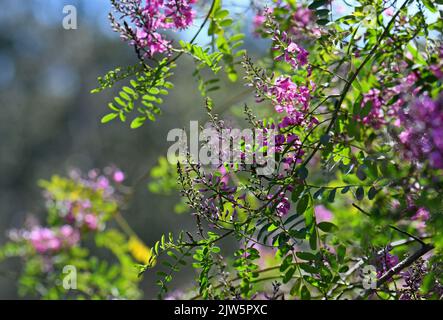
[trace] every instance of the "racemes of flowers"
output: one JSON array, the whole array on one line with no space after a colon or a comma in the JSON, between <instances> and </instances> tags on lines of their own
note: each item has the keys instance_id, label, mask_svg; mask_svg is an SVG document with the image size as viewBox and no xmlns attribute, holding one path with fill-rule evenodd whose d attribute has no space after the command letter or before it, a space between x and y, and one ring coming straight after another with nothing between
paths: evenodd
<instances>
[{"instance_id":1,"label":"racemes of flowers","mask_svg":"<svg viewBox=\"0 0 443 320\"><path fill-rule=\"evenodd\" d=\"M54 176L51 181L42 181L41 184L45 189L43 193L46 201L46 207L49 213L48 219L50 223L49 227L34 225L27 229L12 230L10 234L11 240L29 242L36 251L41 254L52 254L79 244L82 235L90 231L94 232L104 230L106 221L110 219L123 199L117 188L125 179L124 173L119 169L108 167L102 175L98 169L91 170L86 176L82 176L81 172L77 170L71 170L69 179Z\"/></svg>"},{"instance_id":2,"label":"racemes of flowers","mask_svg":"<svg viewBox=\"0 0 443 320\"><path fill-rule=\"evenodd\" d=\"M302 125L308 123L311 125L317 123L317 120L309 114L309 105L316 86L314 82L308 79L311 74L311 68L308 64L308 51L293 41L286 31L281 31L280 27L270 11L268 11L264 25L265 32L270 35L273 43L273 48L274 62L283 61L288 64L293 68L293 72L298 69L305 68L303 73L306 77L305 83L300 85L294 83L290 76L284 75L268 77L266 73L253 65L250 59L246 59L244 64L248 77L249 85L255 88L258 101L262 99L270 99L277 113L286 113L287 117L282 122L282 127L288 124L295 125Z\"/></svg>"},{"instance_id":3,"label":"racemes of flowers","mask_svg":"<svg viewBox=\"0 0 443 320\"><path fill-rule=\"evenodd\" d=\"M398 137L402 145L402 150L405 158L416 163L422 163L427 160L432 167L438 169L443 169L443 95L435 100L427 96L423 96L410 103L408 108L402 109L399 115L402 130Z\"/></svg>"},{"instance_id":4,"label":"racemes of flowers","mask_svg":"<svg viewBox=\"0 0 443 320\"><path fill-rule=\"evenodd\" d=\"M66 298L66 290L60 282L67 266L75 269L77 273L75 292L70 292L70 298L92 298L96 299L115 298L139 298L141 293L137 287L140 280L134 266L137 261L145 263L149 260L150 250L134 233L119 212L129 194L128 187L124 186L125 174L113 165L101 171L97 169L91 170L85 175L76 169L71 171L69 177L54 176L48 181L41 181L47 214L46 223L41 224L32 216L28 217L23 228L10 230L8 234L10 241L0 248L0 259L16 256L23 258L24 267L20 275L20 295L37 296L50 299ZM90 251L95 243L95 250L105 248L112 252L119 262L110 265L105 261L94 256ZM108 224L111 219L115 220L124 233Z\"/></svg>"},{"instance_id":5,"label":"racemes of flowers","mask_svg":"<svg viewBox=\"0 0 443 320\"><path fill-rule=\"evenodd\" d=\"M113 30L120 33L122 38L128 41L135 46L136 50L144 56L151 58L158 53L170 54L172 49L172 42L165 37L164 31L176 31L188 28L193 22L195 15L193 6L198 0L127 0L125 1L112 1L114 7L120 15L118 19L110 13L110 19L112 24ZM123 26L119 21L119 19L124 19Z\"/></svg>"},{"instance_id":6,"label":"racemes of flowers","mask_svg":"<svg viewBox=\"0 0 443 320\"><path fill-rule=\"evenodd\" d=\"M274 7L257 8L253 21L254 28L257 35L261 35L266 33L266 21L271 14L274 20L278 21L280 25L284 28L289 35L298 41L308 41L314 38L319 38L323 33L321 25L317 24L318 17L313 9L312 10L305 5L299 4L295 6L292 4L287 4L283 1L276 3Z\"/></svg>"}]
</instances>

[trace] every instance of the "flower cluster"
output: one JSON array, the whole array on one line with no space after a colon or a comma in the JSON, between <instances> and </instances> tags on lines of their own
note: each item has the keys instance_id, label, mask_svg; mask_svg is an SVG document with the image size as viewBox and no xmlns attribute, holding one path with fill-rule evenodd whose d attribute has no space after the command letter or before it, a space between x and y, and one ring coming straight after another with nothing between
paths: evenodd
<instances>
[{"instance_id":1,"label":"flower cluster","mask_svg":"<svg viewBox=\"0 0 443 320\"><path fill-rule=\"evenodd\" d=\"M266 27L266 21L270 18L273 20L282 21L283 24L289 23L287 30L291 35L300 40L313 37L318 38L322 33L320 28L316 22L316 17L313 11L306 7L300 5L293 11L289 5L277 4L278 11L273 8L267 8L259 11L258 9L253 19L253 26L256 34L260 34ZM271 16L275 11L279 12L277 15Z\"/></svg>"},{"instance_id":2,"label":"flower cluster","mask_svg":"<svg viewBox=\"0 0 443 320\"><path fill-rule=\"evenodd\" d=\"M308 8L299 5L295 11L292 16L291 33L298 38L302 38L307 36L310 37L317 37L321 36L321 31L320 27L316 24L316 17L313 11Z\"/></svg>"},{"instance_id":3,"label":"flower cluster","mask_svg":"<svg viewBox=\"0 0 443 320\"><path fill-rule=\"evenodd\" d=\"M371 89L369 92L363 95L362 108L369 107L369 111L367 115L364 116L360 119L363 124L372 126L376 129L380 128L382 124L386 123L384 111L383 111L382 107L385 103L383 98L382 98L380 90L376 89Z\"/></svg>"},{"instance_id":4,"label":"flower cluster","mask_svg":"<svg viewBox=\"0 0 443 320\"><path fill-rule=\"evenodd\" d=\"M275 42L274 50L282 53L274 59L277 61L283 60L288 63L294 68L298 68L298 66L305 66L308 62L308 55L309 55L308 51L301 47L291 40L291 39L286 32L280 33L277 29L273 37L273 41Z\"/></svg>"},{"instance_id":5,"label":"flower cluster","mask_svg":"<svg viewBox=\"0 0 443 320\"><path fill-rule=\"evenodd\" d=\"M297 110L296 106L300 106L300 109L305 112L309 107L309 102L311 97L309 88L305 86L298 86L288 77L281 76L276 79L274 85L267 88L266 92L272 99L275 103L275 110L279 113L285 111L288 115L293 116L297 116Z\"/></svg>"},{"instance_id":6,"label":"flower cluster","mask_svg":"<svg viewBox=\"0 0 443 320\"><path fill-rule=\"evenodd\" d=\"M430 218L430 214L428 210L426 208L422 207L419 207L417 211L411 218L411 220L415 222L416 228L420 231L424 231L424 230L426 227L426 223L429 219Z\"/></svg>"},{"instance_id":7,"label":"flower cluster","mask_svg":"<svg viewBox=\"0 0 443 320\"><path fill-rule=\"evenodd\" d=\"M376 258L377 278L381 278L385 273L393 267L398 264L399 260L397 256L390 253L392 249L389 245L380 253L378 254Z\"/></svg>"},{"instance_id":8,"label":"flower cluster","mask_svg":"<svg viewBox=\"0 0 443 320\"><path fill-rule=\"evenodd\" d=\"M409 100L420 92L421 88L418 84L420 77L420 72L416 70L411 71L407 62L403 60L395 63L390 63L386 62L382 63L384 73L392 73L400 75L394 81L385 79L383 75L378 79L381 84L379 88L372 88L367 93L363 94L363 98L361 102L361 114L356 114L356 120L360 122L366 126L379 129L391 122L394 126L400 126L399 114L406 105Z\"/></svg>"},{"instance_id":9,"label":"flower cluster","mask_svg":"<svg viewBox=\"0 0 443 320\"><path fill-rule=\"evenodd\" d=\"M28 239L37 252L42 254L52 252L56 252L64 248L71 247L77 244L80 239L80 232L69 225L64 225L60 228L56 228L36 227L30 232L26 235L26 239Z\"/></svg>"},{"instance_id":10,"label":"flower cluster","mask_svg":"<svg viewBox=\"0 0 443 320\"><path fill-rule=\"evenodd\" d=\"M192 24L195 14L192 6L198 0L132 0L127 3L115 1L114 6L117 11L121 13L123 17L129 17L131 23L133 23L134 27L122 27L111 14L111 22L114 30L121 33L123 39L128 40L140 50L143 50L146 56L151 57L157 53L171 52L171 41L166 39L161 33L168 30L175 31L181 30L188 27Z\"/></svg>"},{"instance_id":11,"label":"flower cluster","mask_svg":"<svg viewBox=\"0 0 443 320\"><path fill-rule=\"evenodd\" d=\"M413 161L422 161L428 159L432 167L438 169L443 169L443 96L436 100L434 100L427 96L424 96L411 103L408 109L404 110L400 113L400 120L403 130L398 136L403 148L403 154L406 159Z\"/></svg>"},{"instance_id":12,"label":"flower cluster","mask_svg":"<svg viewBox=\"0 0 443 320\"><path fill-rule=\"evenodd\" d=\"M401 275L404 281L402 293L400 297L401 300L410 300L415 297L415 298L419 298L419 290L422 283L424 277L428 271L426 267L425 262L422 258L404 272L401 272Z\"/></svg>"},{"instance_id":13,"label":"flower cluster","mask_svg":"<svg viewBox=\"0 0 443 320\"><path fill-rule=\"evenodd\" d=\"M29 229L12 230L9 234L12 241L24 241L28 243L40 254L53 254L70 247L74 246L80 242L82 232L95 231L104 228L104 223L116 208L118 200L118 195L116 189L113 185L120 184L125 178L124 173L119 169L112 167L106 167L103 174L98 170L91 170L85 178L78 170L73 170L70 174L70 179L65 179L55 176L51 181L43 183L46 204L49 214L49 226L43 226L34 223Z\"/></svg>"},{"instance_id":14,"label":"flower cluster","mask_svg":"<svg viewBox=\"0 0 443 320\"><path fill-rule=\"evenodd\" d=\"M289 211L291 207L290 201L289 200L285 193L286 192L281 192L279 195L277 202L276 208L276 212L278 216L285 216Z\"/></svg>"}]
</instances>

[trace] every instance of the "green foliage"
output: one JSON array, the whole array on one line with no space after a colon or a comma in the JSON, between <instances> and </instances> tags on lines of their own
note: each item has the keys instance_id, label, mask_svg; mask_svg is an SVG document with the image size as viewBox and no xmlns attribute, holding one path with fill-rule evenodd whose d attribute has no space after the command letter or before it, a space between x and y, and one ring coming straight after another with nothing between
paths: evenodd
<instances>
[{"instance_id":1,"label":"green foliage","mask_svg":"<svg viewBox=\"0 0 443 320\"><path fill-rule=\"evenodd\" d=\"M94 93L113 86L118 81L130 78L129 85L123 86L121 90L114 99L114 102L109 103L108 107L112 112L102 117L101 122L104 123L110 122L118 117L122 122L126 121L127 117L135 111L139 114L131 120L130 127L135 129L143 125L146 120L155 121L157 115L161 113L159 106L164 102L162 96L169 94L169 90L173 88L173 84L167 80L172 74L171 69L175 68L175 64L170 62L167 58L159 62L156 67L151 67L144 63L130 69L130 72L125 72L121 73L120 70L111 72L102 78L99 78L100 87L92 91Z\"/></svg>"}]
</instances>

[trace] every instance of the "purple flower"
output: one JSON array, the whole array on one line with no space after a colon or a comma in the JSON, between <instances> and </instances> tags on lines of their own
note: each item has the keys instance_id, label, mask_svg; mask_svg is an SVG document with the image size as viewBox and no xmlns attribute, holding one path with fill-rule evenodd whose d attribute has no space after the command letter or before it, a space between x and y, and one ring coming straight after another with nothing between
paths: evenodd
<instances>
[{"instance_id":1,"label":"purple flower","mask_svg":"<svg viewBox=\"0 0 443 320\"><path fill-rule=\"evenodd\" d=\"M438 65L431 65L430 68L431 71L434 75L436 77L439 79L442 79L443 77L443 72L442 68Z\"/></svg>"},{"instance_id":2,"label":"purple flower","mask_svg":"<svg viewBox=\"0 0 443 320\"><path fill-rule=\"evenodd\" d=\"M314 21L315 21L315 17L310 9L300 6L299 6L295 12L292 17L295 24L300 27L305 28Z\"/></svg>"},{"instance_id":3,"label":"purple flower","mask_svg":"<svg viewBox=\"0 0 443 320\"><path fill-rule=\"evenodd\" d=\"M399 141L401 142L403 155L406 159L418 162L428 159L431 166L436 169L443 169L443 94L439 99L433 100L427 96L419 98L412 102L407 109L402 110L399 114L400 124L404 129L399 135Z\"/></svg>"},{"instance_id":4,"label":"purple flower","mask_svg":"<svg viewBox=\"0 0 443 320\"><path fill-rule=\"evenodd\" d=\"M422 207L420 207L417 211L415 215L412 218L411 216L411 220L427 221L430 217L430 213L429 212L426 208Z\"/></svg>"},{"instance_id":5,"label":"purple flower","mask_svg":"<svg viewBox=\"0 0 443 320\"><path fill-rule=\"evenodd\" d=\"M281 52L281 54L275 58L276 61L283 60L291 65L295 68L306 65L308 61L308 57L309 53L303 48L298 45L289 38L286 32L280 34L279 31L276 31L273 37L273 39L276 44L273 49Z\"/></svg>"},{"instance_id":6,"label":"purple flower","mask_svg":"<svg viewBox=\"0 0 443 320\"><path fill-rule=\"evenodd\" d=\"M377 278L381 278L385 273L393 267L398 264L399 260L399 259L396 255L392 255L389 251L393 249L389 246L383 250L380 254L378 254L376 259L377 265Z\"/></svg>"},{"instance_id":7,"label":"purple flower","mask_svg":"<svg viewBox=\"0 0 443 320\"><path fill-rule=\"evenodd\" d=\"M290 203L287 197L283 197L282 199L279 199L279 202L276 207L277 213L279 216L283 216L287 215L290 209Z\"/></svg>"}]
</instances>

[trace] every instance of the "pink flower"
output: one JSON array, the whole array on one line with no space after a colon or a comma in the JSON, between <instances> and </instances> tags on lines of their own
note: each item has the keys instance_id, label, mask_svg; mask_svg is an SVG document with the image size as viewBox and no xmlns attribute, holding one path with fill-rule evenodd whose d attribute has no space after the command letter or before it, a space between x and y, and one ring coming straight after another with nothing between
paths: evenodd
<instances>
[{"instance_id":1,"label":"pink flower","mask_svg":"<svg viewBox=\"0 0 443 320\"><path fill-rule=\"evenodd\" d=\"M394 15L394 11L392 7L390 7L385 10L385 14L388 16L392 16Z\"/></svg>"},{"instance_id":2,"label":"pink flower","mask_svg":"<svg viewBox=\"0 0 443 320\"><path fill-rule=\"evenodd\" d=\"M299 87L294 83L292 82L291 78L281 76L275 80L274 86L267 88L267 93L272 97L275 102L275 110L280 113L284 111L290 115L294 115L297 111L295 107L296 104L301 105L301 109L305 112L308 108L310 99L311 98L310 91L307 87L303 86Z\"/></svg>"},{"instance_id":3,"label":"pink flower","mask_svg":"<svg viewBox=\"0 0 443 320\"><path fill-rule=\"evenodd\" d=\"M131 30L135 30L135 40L133 35L134 31L129 32L118 23L116 18L112 18L114 29L120 32L123 39L130 39L132 44L137 46L146 56L151 57L157 53L171 52L171 41L164 39L160 32L167 30L173 30L173 31L185 29L191 25L195 17L195 12L191 6L197 2L196 0L147 0L142 2L141 0L127 3L125 2L120 3L117 9L123 17L127 16L132 24ZM140 7L134 7L134 3Z\"/></svg>"},{"instance_id":4,"label":"pink flower","mask_svg":"<svg viewBox=\"0 0 443 320\"><path fill-rule=\"evenodd\" d=\"M102 176L100 176L97 180L97 188L101 189L105 189L109 188L110 184L108 179L106 177Z\"/></svg>"},{"instance_id":5,"label":"pink flower","mask_svg":"<svg viewBox=\"0 0 443 320\"><path fill-rule=\"evenodd\" d=\"M442 68L438 65L431 65L430 68L431 71L434 75L436 77L439 79L442 79L443 77L443 73Z\"/></svg>"},{"instance_id":6,"label":"pink flower","mask_svg":"<svg viewBox=\"0 0 443 320\"><path fill-rule=\"evenodd\" d=\"M362 103L361 107L364 108L368 106L370 107L369 113L361 119L359 119L363 124L370 125L377 129L386 122L384 113L382 107L384 105L384 101L381 94L380 90L376 89L371 89L368 93L364 94Z\"/></svg>"},{"instance_id":7,"label":"pink flower","mask_svg":"<svg viewBox=\"0 0 443 320\"><path fill-rule=\"evenodd\" d=\"M290 64L295 68L306 65L308 61L308 57L309 53L305 49L301 47L291 40L284 31L281 35L278 30L274 35L273 39L276 44L273 49L282 52L282 53L274 59L277 61L284 59L284 61Z\"/></svg>"},{"instance_id":8,"label":"pink flower","mask_svg":"<svg viewBox=\"0 0 443 320\"><path fill-rule=\"evenodd\" d=\"M118 170L114 172L113 176L113 180L118 183L122 183L124 181L125 177L124 173L122 171Z\"/></svg>"},{"instance_id":9,"label":"pink flower","mask_svg":"<svg viewBox=\"0 0 443 320\"><path fill-rule=\"evenodd\" d=\"M266 17L260 12L256 14L253 19L253 24L255 31L256 31L261 28L266 20Z\"/></svg>"},{"instance_id":10,"label":"pink flower","mask_svg":"<svg viewBox=\"0 0 443 320\"><path fill-rule=\"evenodd\" d=\"M299 6L293 15L293 20L296 25L300 27L305 28L312 22L313 22L314 18L313 12L309 9L301 6Z\"/></svg>"},{"instance_id":11,"label":"pink flower","mask_svg":"<svg viewBox=\"0 0 443 320\"><path fill-rule=\"evenodd\" d=\"M78 243L80 239L80 232L69 225L65 225L60 228L60 233L61 239L66 245L70 247L73 246Z\"/></svg>"},{"instance_id":12,"label":"pink flower","mask_svg":"<svg viewBox=\"0 0 443 320\"><path fill-rule=\"evenodd\" d=\"M222 165L218 170L222 175L220 182L225 184L226 186L229 182L229 175L225 167L225 166Z\"/></svg>"},{"instance_id":13,"label":"pink flower","mask_svg":"<svg viewBox=\"0 0 443 320\"><path fill-rule=\"evenodd\" d=\"M317 223L322 222L328 222L332 221L333 216L332 212L322 205L316 205L314 209Z\"/></svg>"},{"instance_id":14,"label":"pink flower","mask_svg":"<svg viewBox=\"0 0 443 320\"><path fill-rule=\"evenodd\" d=\"M60 250L62 244L60 240L53 231L48 228L38 227L30 232L29 238L30 242L37 252L42 253L52 252Z\"/></svg>"},{"instance_id":15,"label":"pink flower","mask_svg":"<svg viewBox=\"0 0 443 320\"><path fill-rule=\"evenodd\" d=\"M420 207L417 211L415 215L412 218L411 216L411 220L427 221L430 217L430 213L429 212L426 208L422 207Z\"/></svg>"},{"instance_id":16,"label":"pink flower","mask_svg":"<svg viewBox=\"0 0 443 320\"><path fill-rule=\"evenodd\" d=\"M96 215L92 214L86 214L84 217L84 222L88 229L93 230L97 230L98 226L98 219Z\"/></svg>"}]
</instances>

